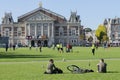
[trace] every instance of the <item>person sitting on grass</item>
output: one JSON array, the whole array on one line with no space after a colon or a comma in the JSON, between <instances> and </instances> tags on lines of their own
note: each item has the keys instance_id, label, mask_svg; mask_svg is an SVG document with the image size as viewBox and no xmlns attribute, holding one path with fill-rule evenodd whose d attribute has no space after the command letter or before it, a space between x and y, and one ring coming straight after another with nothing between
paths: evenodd
<instances>
[{"instance_id":1,"label":"person sitting on grass","mask_svg":"<svg viewBox=\"0 0 120 80\"><path fill-rule=\"evenodd\" d=\"M50 58L49 63L47 67L47 70L43 73L46 74L52 74L63 73L63 71L55 66L54 61L55 60L51 59Z\"/></svg>"},{"instance_id":2,"label":"person sitting on grass","mask_svg":"<svg viewBox=\"0 0 120 80\"><path fill-rule=\"evenodd\" d=\"M107 65L104 61L104 59L100 59L100 61L97 65L98 71L97 72L104 73L108 72L106 70Z\"/></svg>"}]
</instances>

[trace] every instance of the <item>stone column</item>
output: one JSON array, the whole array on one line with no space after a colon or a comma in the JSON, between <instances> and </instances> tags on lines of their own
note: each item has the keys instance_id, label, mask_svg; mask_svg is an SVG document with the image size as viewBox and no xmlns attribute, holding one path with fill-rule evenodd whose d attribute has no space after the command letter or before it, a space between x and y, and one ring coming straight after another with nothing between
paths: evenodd
<instances>
[{"instance_id":1,"label":"stone column","mask_svg":"<svg viewBox=\"0 0 120 80\"><path fill-rule=\"evenodd\" d=\"M27 42L29 41L25 38L28 36L28 23L26 21L25 26L25 28L24 33L25 31L25 36L24 43L27 44L29 44Z\"/></svg>"},{"instance_id":2,"label":"stone column","mask_svg":"<svg viewBox=\"0 0 120 80\"><path fill-rule=\"evenodd\" d=\"M27 35L27 23L25 23L25 28L24 33L25 31L25 38Z\"/></svg>"},{"instance_id":3,"label":"stone column","mask_svg":"<svg viewBox=\"0 0 120 80\"><path fill-rule=\"evenodd\" d=\"M48 22L48 39L50 36L50 27Z\"/></svg>"},{"instance_id":4,"label":"stone column","mask_svg":"<svg viewBox=\"0 0 120 80\"><path fill-rule=\"evenodd\" d=\"M41 36L43 36L43 23L41 23Z\"/></svg>"},{"instance_id":5,"label":"stone column","mask_svg":"<svg viewBox=\"0 0 120 80\"><path fill-rule=\"evenodd\" d=\"M2 32L3 34L2 25L0 28L1 32L1 36L3 36Z\"/></svg>"},{"instance_id":6,"label":"stone column","mask_svg":"<svg viewBox=\"0 0 120 80\"><path fill-rule=\"evenodd\" d=\"M54 40L54 23L52 23L52 34L51 39L52 37L52 43L56 42Z\"/></svg>"},{"instance_id":7,"label":"stone column","mask_svg":"<svg viewBox=\"0 0 120 80\"><path fill-rule=\"evenodd\" d=\"M14 42L14 27L12 25L11 29L12 27L11 33L12 31L12 34L11 39L12 37L11 42L11 46Z\"/></svg>"},{"instance_id":8,"label":"stone column","mask_svg":"<svg viewBox=\"0 0 120 80\"><path fill-rule=\"evenodd\" d=\"M78 27L78 36L80 36L80 24Z\"/></svg>"},{"instance_id":9,"label":"stone column","mask_svg":"<svg viewBox=\"0 0 120 80\"><path fill-rule=\"evenodd\" d=\"M35 38L37 38L37 24L35 24Z\"/></svg>"},{"instance_id":10,"label":"stone column","mask_svg":"<svg viewBox=\"0 0 120 80\"><path fill-rule=\"evenodd\" d=\"M28 25L28 34L30 37L30 22Z\"/></svg>"},{"instance_id":11,"label":"stone column","mask_svg":"<svg viewBox=\"0 0 120 80\"><path fill-rule=\"evenodd\" d=\"M67 42L68 44L70 40L69 39L69 24L67 24Z\"/></svg>"},{"instance_id":12,"label":"stone column","mask_svg":"<svg viewBox=\"0 0 120 80\"><path fill-rule=\"evenodd\" d=\"M30 29L31 31L31 26L29 22L28 24L28 36L31 36L30 32L31 33ZM32 45L31 44L31 42L29 38L28 40L28 46Z\"/></svg>"},{"instance_id":13,"label":"stone column","mask_svg":"<svg viewBox=\"0 0 120 80\"><path fill-rule=\"evenodd\" d=\"M52 38L54 38L54 26L52 22Z\"/></svg>"},{"instance_id":14,"label":"stone column","mask_svg":"<svg viewBox=\"0 0 120 80\"><path fill-rule=\"evenodd\" d=\"M79 44L80 40L80 25L78 25L78 33L77 44Z\"/></svg>"}]
</instances>

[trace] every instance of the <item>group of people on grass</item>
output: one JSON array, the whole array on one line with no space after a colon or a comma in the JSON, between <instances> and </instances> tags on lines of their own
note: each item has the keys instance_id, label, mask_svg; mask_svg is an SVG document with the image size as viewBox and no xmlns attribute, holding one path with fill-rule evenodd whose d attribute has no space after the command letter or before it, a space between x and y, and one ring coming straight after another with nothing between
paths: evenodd
<instances>
[{"instance_id":1,"label":"group of people on grass","mask_svg":"<svg viewBox=\"0 0 120 80\"><path fill-rule=\"evenodd\" d=\"M15 45L11 45L10 43L10 50L12 47L14 51L15 49L16 47L17 49L17 45L13 44ZM5 51L7 52L9 47L8 43L6 43L5 46Z\"/></svg>"},{"instance_id":2,"label":"group of people on grass","mask_svg":"<svg viewBox=\"0 0 120 80\"><path fill-rule=\"evenodd\" d=\"M37 43L35 46L37 52L39 47L39 51L42 52L42 45L41 44L37 45ZM29 44L29 50L33 49L32 48L31 44L30 46Z\"/></svg>"},{"instance_id":3,"label":"group of people on grass","mask_svg":"<svg viewBox=\"0 0 120 80\"><path fill-rule=\"evenodd\" d=\"M49 63L45 72L43 73L46 74L54 74L63 73L63 71L59 68L56 67L54 63L54 61L55 60L51 59L50 58ZM102 73L106 73L107 71L107 65L104 61L104 59L100 59L99 63L97 65L97 72ZM94 72L93 69L92 72Z\"/></svg>"},{"instance_id":4,"label":"group of people on grass","mask_svg":"<svg viewBox=\"0 0 120 80\"><path fill-rule=\"evenodd\" d=\"M99 43L92 43L91 50L92 48L92 54L95 55L95 50L98 49ZM110 44L106 43L103 43L103 47L104 49L110 47Z\"/></svg>"},{"instance_id":5,"label":"group of people on grass","mask_svg":"<svg viewBox=\"0 0 120 80\"><path fill-rule=\"evenodd\" d=\"M6 42L5 46L5 50L7 53L9 47L11 51L11 49L12 47L14 51L16 51L14 50L18 48L18 45L13 44L13 45L10 44L9 46ZM36 45L35 47L37 52L38 48L39 48L39 51L42 52L42 45ZM31 44L30 46L29 44L29 50L33 49L32 48Z\"/></svg>"},{"instance_id":6,"label":"group of people on grass","mask_svg":"<svg viewBox=\"0 0 120 80\"><path fill-rule=\"evenodd\" d=\"M63 71L59 68L56 67L54 63L54 61L55 60L51 59L49 61L49 65L48 63L47 70L43 73L48 74L61 73L63 73ZM100 59L100 61L97 65L97 68L98 72L102 73L106 73L108 71L106 69L107 65L104 61L104 59ZM65 52L63 50L63 46L60 42L60 44L57 44L56 47L60 53ZM72 45L68 44L66 46L66 52L72 52L73 50L72 49ZM92 50L92 54L95 55L95 49L99 48L98 47L98 45L92 44L92 48L91 46ZM42 52L42 46L41 45L39 46L40 52ZM6 52L8 50L8 46L6 43ZM15 45L13 45L13 50L15 50ZM31 51L31 46L29 46L29 47Z\"/></svg>"},{"instance_id":7,"label":"group of people on grass","mask_svg":"<svg viewBox=\"0 0 120 80\"><path fill-rule=\"evenodd\" d=\"M57 43L59 44L54 45L56 44L53 44L53 51L56 47L58 51L58 52L63 53L64 52L63 45L62 43ZM67 53L72 52L73 52L72 45L68 43L66 46L66 51Z\"/></svg>"}]
</instances>

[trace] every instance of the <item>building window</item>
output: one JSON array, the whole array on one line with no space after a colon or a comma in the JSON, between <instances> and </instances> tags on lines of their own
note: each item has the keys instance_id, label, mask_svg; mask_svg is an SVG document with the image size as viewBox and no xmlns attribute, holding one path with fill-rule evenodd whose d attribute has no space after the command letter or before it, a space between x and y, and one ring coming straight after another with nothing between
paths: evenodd
<instances>
[{"instance_id":1,"label":"building window","mask_svg":"<svg viewBox=\"0 0 120 80\"><path fill-rule=\"evenodd\" d=\"M41 24L39 22L37 25L37 36L41 36Z\"/></svg>"},{"instance_id":2,"label":"building window","mask_svg":"<svg viewBox=\"0 0 120 80\"><path fill-rule=\"evenodd\" d=\"M64 40L63 39L59 39L59 43L64 43Z\"/></svg>"},{"instance_id":3,"label":"building window","mask_svg":"<svg viewBox=\"0 0 120 80\"><path fill-rule=\"evenodd\" d=\"M48 23L44 23L43 26L43 35L48 36Z\"/></svg>"},{"instance_id":4,"label":"building window","mask_svg":"<svg viewBox=\"0 0 120 80\"><path fill-rule=\"evenodd\" d=\"M51 23L49 24L50 32L50 36L52 36L52 30L53 32L52 28L53 24Z\"/></svg>"},{"instance_id":5,"label":"building window","mask_svg":"<svg viewBox=\"0 0 120 80\"><path fill-rule=\"evenodd\" d=\"M77 39L72 39L71 42L73 45L77 44Z\"/></svg>"},{"instance_id":6,"label":"building window","mask_svg":"<svg viewBox=\"0 0 120 80\"><path fill-rule=\"evenodd\" d=\"M18 31L18 36L21 36L21 31Z\"/></svg>"},{"instance_id":7,"label":"building window","mask_svg":"<svg viewBox=\"0 0 120 80\"><path fill-rule=\"evenodd\" d=\"M115 38L115 34L112 34L111 38L114 42Z\"/></svg>"},{"instance_id":8,"label":"building window","mask_svg":"<svg viewBox=\"0 0 120 80\"><path fill-rule=\"evenodd\" d=\"M9 29L7 27L5 30L5 36L8 37L9 37Z\"/></svg>"},{"instance_id":9,"label":"building window","mask_svg":"<svg viewBox=\"0 0 120 80\"><path fill-rule=\"evenodd\" d=\"M75 28L71 28L71 36L76 36L76 29Z\"/></svg>"},{"instance_id":10,"label":"building window","mask_svg":"<svg viewBox=\"0 0 120 80\"><path fill-rule=\"evenodd\" d=\"M76 36L78 36L79 32L80 31L76 30Z\"/></svg>"},{"instance_id":11,"label":"building window","mask_svg":"<svg viewBox=\"0 0 120 80\"><path fill-rule=\"evenodd\" d=\"M20 28L18 28L17 32L18 30L18 36L21 36L22 34L22 29Z\"/></svg>"},{"instance_id":12,"label":"building window","mask_svg":"<svg viewBox=\"0 0 120 80\"><path fill-rule=\"evenodd\" d=\"M118 31L120 31L120 26L118 26Z\"/></svg>"},{"instance_id":13,"label":"building window","mask_svg":"<svg viewBox=\"0 0 120 80\"><path fill-rule=\"evenodd\" d=\"M59 36L63 36L64 35L64 31L62 27L60 27L59 30Z\"/></svg>"},{"instance_id":14,"label":"building window","mask_svg":"<svg viewBox=\"0 0 120 80\"><path fill-rule=\"evenodd\" d=\"M21 42L22 41L18 40L17 41L18 46L21 46Z\"/></svg>"},{"instance_id":15,"label":"building window","mask_svg":"<svg viewBox=\"0 0 120 80\"><path fill-rule=\"evenodd\" d=\"M118 33L118 37L120 37L120 33Z\"/></svg>"},{"instance_id":16,"label":"building window","mask_svg":"<svg viewBox=\"0 0 120 80\"><path fill-rule=\"evenodd\" d=\"M6 31L6 37L10 36L9 35L9 31Z\"/></svg>"},{"instance_id":17,"label":"building window","mask_svg":"<svg viewBox=\"0 0 120 80\"><path fill-rule=\"evenodd\" d=\"M33 23L31 24L30 25L30 34L31 36L35 36L35 24Z\"/></svg>"}]
</instances>

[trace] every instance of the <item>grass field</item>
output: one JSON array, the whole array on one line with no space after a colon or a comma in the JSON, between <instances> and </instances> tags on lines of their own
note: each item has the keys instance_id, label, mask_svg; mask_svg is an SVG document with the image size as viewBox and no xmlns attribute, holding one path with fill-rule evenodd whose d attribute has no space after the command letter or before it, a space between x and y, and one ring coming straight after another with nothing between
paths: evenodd
<instances>
[{"instance_id":1,"label":"grass field","mask_svg":"<svg viewBox=\"0 0 120 80\"><path fill-rule=\"evenodd\" d=\"M73 53L60 53L56 50L54 50L51 48L43 48L41 53L34 48L32 48L32 50L27 49L29 48L19 48L14 51L12 50L8 50L8 52L5 52L5 49L1 48L0 49L0 80L75 80L73 79L80 80L120 80L120 76L119 78L120 72L120 49L119 47L107 48L106 49L102 48L98 48L95 53L96 53L95 56L92 55L90 47L74 47L73 49ZM48 62L49 58L50 60L52 57L55 61L55 65L63 70L64 73L62 74L54 74L50 75L43 74L46 69ZM74 74L67 70L67 66L71 65L72 64L73 64L83 68L93 69L95 72L91 73L79 74ZM96 65L99 61L100 58L104 58L106 63L108 64L107 69L107 73L96 73L97 69ZM64 59L65 61L62 60ZM90 67L89 65L90 62Z\"/></svg>"}]
</instances>

